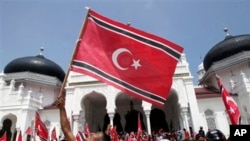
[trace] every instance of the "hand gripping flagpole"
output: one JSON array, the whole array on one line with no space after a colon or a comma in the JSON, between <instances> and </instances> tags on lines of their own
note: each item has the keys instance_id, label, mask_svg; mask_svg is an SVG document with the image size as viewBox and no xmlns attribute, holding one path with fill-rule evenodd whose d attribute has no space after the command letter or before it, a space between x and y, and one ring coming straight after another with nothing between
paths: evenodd
<instances>
[{"instance_id":1,"label":"hand gripping flagpole","mask_svg":"<svg viewBox=\"0 0 250 141\"><path fill-rule=\"evenodd\" d=\"M76 42L76 45L73 52L72 58L71 58L69 66L65 77L63 82L59 93L58 96L59 97L66 96L64 95L65 93L65 88L66 84L71 68L74 56L75 56L76 49L77 49L81 40L81 38L84 32L86 27L86 23L90 9L89 7L85 7L87 10L86 16L83 23L82 28L80 32L79 36Z\"/></svg>"}]
</instances>

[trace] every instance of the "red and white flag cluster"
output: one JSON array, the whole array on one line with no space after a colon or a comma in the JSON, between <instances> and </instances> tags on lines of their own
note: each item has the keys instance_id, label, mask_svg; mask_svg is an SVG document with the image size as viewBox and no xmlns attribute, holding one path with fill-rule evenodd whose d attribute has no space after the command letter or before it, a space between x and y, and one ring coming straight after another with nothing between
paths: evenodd
<instances>
[{"instance_id":1,"label":"red and white flag cluster","mask_svg":"<svg viewBox=\"0 0 250 141\"><path fill-rule=\"evenodd\" d=\"M19 131L18 132L16 137L16 141L22 141L22 134L21 130Z\"/></svg>"},{"instance_id":2,"label":"red and white flag cluster","mask_svg":"<svg viewBox=\"0 0 250 141\"><path fill-rule=\"evenodd\" d=\"M56 141L57 141L57 139L56 128L54 127L51 132L51 140Z\"/></svg>"},{"instance_id":3,"label":"red and white flag cluster","mask_svg":"<svg viewBox=\"0 0 250 141\"><path fill-rule=\"evenodd\" d=\"M35 117L35 129L36 133L40 138L40 140L45 141L47 141L49 136L48 137L48 132L46 126L42 121L39 114L37 113L39 112L36 112Z\"/></svg>"},{"instance_id":4,"label":"red and white flag cluster","mask_svg":"<svg viewBox=\"0 0 250 141\"><path fill-rule=\"evenodd\" d=\"M216 79L221 92L223 101L227 112L231 121L231 124L235 125L239 125L240 123L240 112L238 107L237 104L232 97L228 92L224 86L222 84L220 79L218 75L216 75Z\"/></svg>"},{"instance_id":5,"label":"red and white flag cluster","mask_svg":"<svg viewBox=\"0 0 250 141\"><path fill-rule=\"evenodd\" d=\"M90 133L91 135L90 130L88 124L86 123L84 127L84 130L82 131L78 131L76 135L76 140L79 141L85 141L89 136L90 138Z\"/></svg>"}]
</instances>

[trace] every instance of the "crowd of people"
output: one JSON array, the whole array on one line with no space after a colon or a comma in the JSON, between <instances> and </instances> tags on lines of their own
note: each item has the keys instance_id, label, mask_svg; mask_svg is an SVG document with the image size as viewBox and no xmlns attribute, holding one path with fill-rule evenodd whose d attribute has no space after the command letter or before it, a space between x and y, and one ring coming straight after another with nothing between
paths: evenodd
<instances>
[{"instance_id":1,"label":"crowd of people","mask_svg":"<svg viewBox=\"0 0 250 141\"><path fill-rule=\"evenodd\" d=\"M179 128L178 130L171 130L167 132L162 129L156 132L152 132L152 134L151 135L144 131L138 133L136 132L125 132L113 133L111 125L107 125L105 129L101 132L96 133L92 133L91 135L84 139L84 140L89 141L228 141L225 136L221 131L217 129L213 129L209 130L205 133L205 132L201 126L200 129L197 134L191 133L187 130L184 127L183 129ZM58 97L57 101L57 105L59 109L60 113L60 121L62 130L66 141L77 141L77 140L71 129L69 122L67 118L65 107L64 108L65 101L63 97Z\"/></svg>"},{"instance_id":2,"label":"crowd of people","mask_svg":"<svg viewBox=\"0 0 250 141\"><path fill-rule=\"evenodd\" d=\"M138 134L136 132L126 133L128 132L123 132L118 135L119 141L228 141L225 136L220 130L216 129L210 130L206 132L203 129L203 127L200 127L200 129L197 134L190 134L189 131L185 129L186 128L176 130L172 130L169 132L167 132L161 129L157 132L153 132L150 136L146 131L142 132L138 137Z\"/></svg>"}]
</instances>

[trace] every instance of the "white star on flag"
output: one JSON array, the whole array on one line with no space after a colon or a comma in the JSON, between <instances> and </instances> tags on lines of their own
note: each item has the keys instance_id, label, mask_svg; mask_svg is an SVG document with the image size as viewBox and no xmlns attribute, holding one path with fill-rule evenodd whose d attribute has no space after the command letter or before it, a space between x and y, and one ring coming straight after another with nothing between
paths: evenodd
<instances>
[{"instance_id":1,"label":"white star on flag","mask_svg":"<svg viewBox=\"0 0 250 141\"><path fill-rule=\"evenodd\" d=\"M136 71L138 67L141 67L141 64L138 62L141 60L134 60L133 58L133 64L130 66L133 66L135 69Z\"/></svg>"},{"instance_id":2,"label":"white star on flag","mask_svg":"<svg viewBox=\"0 0 250 141\"><path fill-rule=\"evenodd\" d=\"M230 114L236 113L235 112L235 111L231 106L229 110L228 110Z\"/></svg>"}]
</instances>

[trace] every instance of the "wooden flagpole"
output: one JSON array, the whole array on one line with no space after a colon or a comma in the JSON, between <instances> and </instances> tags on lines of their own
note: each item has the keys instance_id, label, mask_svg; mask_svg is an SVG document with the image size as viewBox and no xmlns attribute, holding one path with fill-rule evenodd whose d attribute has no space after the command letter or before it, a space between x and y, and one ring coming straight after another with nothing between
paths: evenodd
<instances>
[{"instance_id":1,"label":"wooden flagpole","mask_svg":"<svg viewBox=\"0 0 250 141\"><path fill-rule=\"evenodd\" d=\"M89 7L85 7L87 10L86 16L83 23L78 39L76 43L76 45L73 52L72 58L71 58L69 66L65 77L60 90L58 97L62 97L64 93L64 91L68 77L71 69L70 70L73 60L73 59L75 55L76 50L78 47L81 40L82 35L84 32L86 27L86 23L90 9Z\"/></svg>"}]
</instances>

